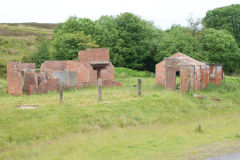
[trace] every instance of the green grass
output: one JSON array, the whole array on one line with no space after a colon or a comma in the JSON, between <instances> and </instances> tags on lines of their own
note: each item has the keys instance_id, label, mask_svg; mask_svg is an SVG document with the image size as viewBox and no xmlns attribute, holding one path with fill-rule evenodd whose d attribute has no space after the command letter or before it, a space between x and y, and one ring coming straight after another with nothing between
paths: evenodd
<instances>
[{"instance_id":1,"label":"green grass","mask_svg":"<svg viewBox=\"0 0 240 160\"><path fill-rule=\"evenodd\" d=\"M145 71L138 71L131 69L120 67L115 67L115 76L120 78L135 77L154 77L154 73Z\"/></svg>"},{"instance_id":2,"label":"green grass","mask_svg":"<svg viewBox=\"0 0 240 160\"><path fill-rule=\"evenodd\" d=\"M210 86L206 89L197 93L205 96L205 99L198 99L193 97L193 93L186 94L179 91L167 91L160 87L155 86L155 79L152 77L141 77L143 83L142 96L137 96L137 90L136 86L138 77L123 77L120 72L116 74L117 80L123 83L123 87L103 88L103 102L97 102L97 88L93 87L64 91L64 104L59 106L59 95L55 92L50 92L47 94L38 94L20 97L16 96L8 96L6 92L7 80L0 79L0 159L70 159L104 159L102 160L114 159L199 159L211 156L208 147L213 146L224 154L223 147L228 148L239 141L240 127L239 119L240 109L240 89L238 81L239 77L232 78L227 76L223 87ZM28 110L22 110L16 107L20 105L37 105L38 109ZM221 99L219 101L212 100L215 98ZM237 83L230 83L233 81Z\"/></svg>"}]
</instances>

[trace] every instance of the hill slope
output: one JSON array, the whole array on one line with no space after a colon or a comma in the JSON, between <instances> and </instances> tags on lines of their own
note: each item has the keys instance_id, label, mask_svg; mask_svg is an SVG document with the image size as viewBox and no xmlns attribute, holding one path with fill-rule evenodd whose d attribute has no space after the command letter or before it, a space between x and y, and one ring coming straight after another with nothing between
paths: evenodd
<instances>
[{"instance_id":1,"label":"hill slope","mask_svg":"<svg viewBox=\"0 0 240 160\"><path fill-rule=\"evenodd\" d=\"M14 23L10 24L0 24L0 76L4 76L6 72L6 63L10 61L21 61L23 57L33 53L35 50L35 43L37 39L41 36L47 37L49 38L51 37L56 26L56 24L36 23Z\"/></svg>"}]
</instances>

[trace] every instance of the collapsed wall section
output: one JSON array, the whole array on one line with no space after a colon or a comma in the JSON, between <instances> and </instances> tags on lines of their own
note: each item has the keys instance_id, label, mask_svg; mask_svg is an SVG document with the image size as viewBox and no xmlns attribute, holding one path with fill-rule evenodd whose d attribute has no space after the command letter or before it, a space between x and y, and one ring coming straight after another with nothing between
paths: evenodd
<instances>
[{"instance_id":1,"label":"collapsed wall section","mask_svg":"<svg viewBox=\"0 0 240 160\"><path fill-rule=\"evenodd\" d=\"M33 72L34 68L35 70L35 65L34 63L30 63L12 62L8 62L7 65L7 73L8 89L8 93L11 95L22 95L23 86L22 81L21 72L24 71ZM26 84L27 86L27 83Z\"/></svg>"},{"instance_id":2,"label":"collapsed wall section","mask_svg":"<svg viewBox=\"0 0 240 160\"><path fill-rule=\"evenodd\" d=\"M49 72L51 72L51 76L59 79L60 81L65 87L80 86L84 83L88 81L89 77L89 74L87 69L81 62L74 60L66 60L64 61L48 61L44 62L41 66L41 72L44 72L49 74Z\"/></svg>"},{"instance_id":3,"label":"collapsed wall section","mask_svg":"<svg viewBox=\"0 0 240 160\"><path fill-rule=\"evenodd\" d=\"M79 60L50 61L45 62L41 65L40 72L36 73L35 70L35 64L31 63L11 62L7 64L8 88L9 94L14 95L22 95L22 90L26 90L28 94L32 94L36 92L44 93L50 90L57 90L61 84L64 88L73 87L77 87L93 85L97 85L97 73L91 66L92 62L110 62L109 49L105 48L96 49L88 49L84 51L79 51L78 56ZM102 82L103 86L121 86L122 84L114 80L114 66L110 63L106 68L101 71L102 78ZM21 73L23 73L24 80L24 84L22 84L22 80Z\"/></svg>"}]
</instances>

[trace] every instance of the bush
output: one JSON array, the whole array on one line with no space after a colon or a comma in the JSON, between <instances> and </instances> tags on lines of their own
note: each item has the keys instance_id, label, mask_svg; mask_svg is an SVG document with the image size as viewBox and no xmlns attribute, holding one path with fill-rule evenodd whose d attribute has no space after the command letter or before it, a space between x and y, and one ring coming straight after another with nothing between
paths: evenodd
<instances>
[{"instance_id":1,"label":"bush","mask_svg":"<svg viewBox=\"0 0 240 160\"><path fill-rule=\"evenodd\" d=\"M51 47L51 43L50 40L49 40L45 38L40 37L37 42L36 47L37 47L37 51L31 56L29 57L31 58L25 57L23 57L23 61L27 62L31 61L35 63L37 67L41 67L40 66L43 62L47 60L51 60L52 58L51 52L50 50L52 46Z\"/></svg>"},{"instance_id":2,"label":"bush","mask_svg":"<svg viewBox=\"0 0 240 160\"><path fill-rule=\"evenodd\" d=\"M1 78L5 78L6 76L6 64L0 64L0 76Z\"/></svg>"}]
</instances>

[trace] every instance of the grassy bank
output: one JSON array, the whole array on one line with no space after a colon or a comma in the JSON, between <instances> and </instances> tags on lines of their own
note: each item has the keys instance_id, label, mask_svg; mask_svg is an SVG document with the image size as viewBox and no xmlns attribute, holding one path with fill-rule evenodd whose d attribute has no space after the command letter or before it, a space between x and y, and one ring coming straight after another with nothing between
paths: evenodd
<instances>
[{"instance_id":1,"label":"grassy bank","mask_svg":"<svg viewBox=\"0 0 240 160\"><path fill-rule=\"evenodd\" d=\"M142 76L143 86L142 90L143 96L137 96L137 90L136 86L138 77L133 77L127 70L116 73L117 80L123 83L123 87L103 88L103 102L97 102L97 89L94 87L75 90L64 91L64 105L58 105L59 98L57 92L50 92L46 94L19 97L17 96L7 96L6 91L6 80L0 80L0 159L93 159L188 159L192 157L205 157L211 155L204 151L210 145L221 143L221 147L231 145L240 139L240 124L238 120L240 112L240 85L238 77L227 77L224 85L220 87L210 86L206 89L196 93L206 97L203 99L198 99L193 97L193 93L186 94L179 91L167 91L160 87L155 86L155 78ZM23 110L16 107L21 105L37 105L38 109L27 110ZM219 145L215 147L221 149Z\"/></svg>"}]
</instances>

